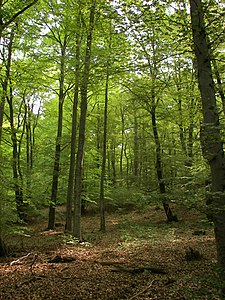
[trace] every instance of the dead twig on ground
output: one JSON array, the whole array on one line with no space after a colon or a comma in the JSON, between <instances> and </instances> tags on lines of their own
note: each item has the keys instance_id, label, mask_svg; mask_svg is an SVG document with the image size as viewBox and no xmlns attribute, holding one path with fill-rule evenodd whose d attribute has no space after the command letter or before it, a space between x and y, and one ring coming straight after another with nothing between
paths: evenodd
<instances>
[{"instance_id":1,"label":"dead twig on ground","mask_svg":"<svg viewBox=\"0 0 225 300\"><path fill-rule=\"evenodd\" d=\"M136 298L145 292L150 288L151 288L153 284L156 280L152 280L150 283L150 284L147 285L144 289L137 293L133 296L130 298L128 299L131 300Z\"/></svg>"}]
</instances>

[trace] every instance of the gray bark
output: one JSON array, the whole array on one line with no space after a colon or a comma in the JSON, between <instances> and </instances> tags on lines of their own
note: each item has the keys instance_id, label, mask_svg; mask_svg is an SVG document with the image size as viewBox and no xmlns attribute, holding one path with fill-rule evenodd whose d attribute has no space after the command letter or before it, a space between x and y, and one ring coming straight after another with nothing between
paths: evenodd
<instances>
[{"instance_id":1,"label":"gray bark","mask_svg":"<svg viewBox=\"0 0 225 300\"><path fill-rule=\"evenodd\" d=\"M61 147L62 139L63 117L63 107L65 96L64 88L65 72L65 60L67 41L68 36L66 34L63 41L61 45L61 50L60 73L59 83L58 116L58 124L56 141L55 150L54 164L53 169L53 178L52 183L51 198L49 208L48 230L49 229L54 229L55 225L55 209L57 201L58 185L59 178L60 162Z\"/></svg>"},{"instance_id":2,"label":"gray bark","mask_svg":"<svg viewBox=\"0 0 225 300\"><path fill-rule=\"evenodd\" d=\"M76 146L77 124L77 109L78 105L79 87L79 80L80 72L79 74L80 62L79 64L80 56L80 34L77 34L76 41L76 63L75 86L73 104L72 126L71 140L70 159L70 165L68 181L67 196L67 200L66 221L65 230L71 232L72 230L72 204L74 192L73 193L74 186L75 166L76 162L75 158L76 154ZM80 25L80 17L78 21L79 23L79 27Z\"/></svg>"},{"instance_id":3,"label":"gray bark","mask_svg":"<svg viewBox=\"0 0 225 300\"><path fill-rule=\"evenodd\" d=\"M81 199L82 185L83 165L84 153L86 124L87 106L89 75L91 56L92 38L94 26L95 6L95 0L93 0L90 12L89 27L86 46L86 50L82 80L80 89L81 91L81 105L79 127L78 148L77 152L76 161L75 177L74 192L75 196L74 203L74 210L73 231L73 235L79 240L81 240Z\"/></svg>"},{"instance_id":4,"label":"gray bark","mask_svg":"<svg viewBox=\"0 0 225 300\"><path fill-rule=\"evenodd\" d=\"M190 0L191 10L191 20L194 44L194 48L197 61L198 79L202 102L203 117L202 134L202 147L203 155L207 160L210 166L211 171L212 187L213 215L215 236L217 249L217 253L219 272L222 284L222 289L221 299L225 299L225 208L225 164L223 146L222 142L216 101L214 84L212 76L212 71L210 59L209 48L207 41L207 36L204 24L202 5L201 0Z\"/></svg>"}]
</instances>

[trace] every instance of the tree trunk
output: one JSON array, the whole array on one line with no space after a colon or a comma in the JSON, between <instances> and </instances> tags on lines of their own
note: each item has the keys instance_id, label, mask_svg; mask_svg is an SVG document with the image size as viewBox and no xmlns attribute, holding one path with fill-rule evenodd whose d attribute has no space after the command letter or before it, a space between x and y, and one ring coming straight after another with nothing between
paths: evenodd
<instances>
[{"instance_id":1,"label":"tree trunk","mask_svg":"<svg viewBox=\"0 0 225 300\"><path fill-rule=\"evenodd\" d=\"M85 135L86 124L87 106L87 97L89 78L89 74L91 55L92 37L94 26L95 4L95 0L93 0L92 5L90 10L89 29L87 38L86 49L83 74L81 85L81 105L79 126L79 130L78 147L76 159L75 182L74 186L75 190L74 209L73 235L79 240L81 240L81 196L82 186L83 164L84 155Z\"/></svg>"},{"instance_id":2,"label":"tree trunk","mask_svg":"<svg viewBox=\"0 0 225 300\"><path fill-rule=\"evenodd\" d=\"M73 104L72 126L71 142L70 157L70 164L68 181L67 196L66 222L65 226L65 230L69 232L72 232L72 203L74 192L74 187L75 165L76 161L75 159L76 149L77 119L78 95L79 97L79 69L80 65L79 61L80 57L80 45L81 41L80 38L80 34L77 34L76 41L76 61L75 86ZM78 20L78 24L80 27L80 17Z\"/></svg>"},{"instance_id":3,"label":"tree trunk","mask_svg":"<svg viewBox=\"0 0 225 300\"><path fill-rule=\"evenodd\" d=\"M138 132L138 123L136 113L135 111L134 122L134 171L133 173L135 180L136 181L138 177L139 163L139 149Z\"/></svg>"},{"instance_id":4,"label":"tree trunk","mask_svg":"<svg viewBox=\"0 0 225 300\"><path fill-rule=\"evenodd\" d=\"M112 170L111 179L112 185L115 186L116 184L116 178L117 174L116 173L116 160L115 147L114 140L112 140L110 147L110 157Z\"/></svg>"},{"instance_id":5,"label":"tree trunk","mask_svg":"<svg viewBox=\"0 0 225 300\"><path fill-rule=\"evenodd\" d=\"M103 142L102 161L101 175L100 186L100 230L104 232L106 231L105 216L105 197L104 192L105 192L104 188L105 182L105 174L106 164L107 144L107 128L108 108L108 92L109 80L109 76L108 65L107 68L106 78L105 93L105 100L104 115L104 119L103 138Z\"/></svg>"},{"instance_id":6,"label":"tree trunk","mask_svg":"<svg viewBox=\"0 0 225 300\"><path fill-rule=\"evenodd\" d=\"M30 101L26 101L25 96L25 92L23 98L25 114L24 118L24 122L26 130L26 194L28 199L31 199L31 177L32 169L33 161L32 163L33 155L33 136L32 138L33 133L31 121L32 111L32 107L29 102Z\"/></svg>"},{"instance_id":7,"label":"tree trunk","mask_svg":"<svg viewBox=\"0 0 225 300\"><path fill-rule=\"evenodd\" d=\"M187 155L187 150L186 148L185 137L183 123L182 105L182 103L181 99L178 99L178 104L179 120L179 131L180 139L182 150L185 155L186 157ZM178 94L180 97L180 92L178 87Z\"/></svg>"},{"instance_id":8,"label":"tree trunk","mask_svg":"<svg viewBox=\"0 0 225 300\"><path fill-rule=\"evenodd\" d=\"M188 136L187 151L187 155L188 161L187 159L186 165L189 167L191 167L193 163L193 146L194 140L193 142L194 126L194 108L195 102L194 104L194 100L192 97L190 105L189 118Z\"/></svg>"},{"instance_id":9,"label":"tree trunk","mask_svg":"<svg viewBox=\"0 0 225 300\"><path fill-rule=\"evenodd\" d=\"M121 144L120 159L120 178L123 179L123 163L124 147L124 142L125 126L124 113L123 108L120 109L121 117L121 136L122 140Z\"/></svg>"},{"instance_id":10,"label":"tree trunk","mask_svg":"<svg viewBox=\"0 0 225 300\"><path fill-rule=\"evenodd\" d=\"M224 93L222 80L218 69L217 64L215 60L213 60L213 65L216 78L217 82L218 91L222 102L223 112L225 115L225 97Z\"/></svg>"},{"instance_id":11,"label":"tree trunk","mask_svg":"<svg viewBox=\"0 0 225 300\"><path fill-rule=\"evenodd\" d=\"M7 94L8 85L10 74L11 65L12 55L12 50L14 35L14 30L12 30L10 36L10 38L8 46L8 54L6 68L6 73L5 78L2 84L2 95L0 105L0 143L1 145L2 135L3 125L4 115L4 111Z\"/></svg>"},{"instance_id":12,"label":"tree trunk","mask_svg":"<svg viewBox=\"0 0 225 300\"><path fill-rule=\"evenodd\" d=\"M49 208L48 230L49 229L54 229L55 225L55 209L57 202L58 185L59 177L60 162L61 146L62 138L63 116L63 106L65 97L64 88L65 66L65 58L66 50L67 36L65 35L63 44L61 46L61 55L60 68L59 89L59 93L58 114L58 124L56 141L55 152L54 162L53 173L51 196Z\"/></svg>"},{"instance_id":13,"label":"tree trunk","mask_svg":"<svg viewBox=\"0 0 225 300\"><path fill-rule=\"evenodd\" d=\"M13 98L13 94L11 86L10 89L10 95L6 97L9 105L9 118L11 130L11 137L13 150L12 165L13 173L14 187L15 199L17 211L19 218L23 220L24 218L24 212L23 193L23 189L19 181L18 160L18 149L17 136L15 127L14 123L14 119Z\"/></svg>"},{"instance_id":14,"label":"tree trunk","mask_svg":"<svg viewBox=\"0 0 225 300\"><path fill-rule=\"evenodd\" d=\"M160 141L159 139L157 126L156 119L155 107L153 105L151 112L152 126L155 144L156 152L156 166L157 178L158 180L160 193L164 196L166 195L164 195L166 192L165 185L163 175L162 165L161 158L161 148ZM168 202L164 199L163 200L163 205L167 218L167 220L168 222L177 221L177 218L175 214L174 216Z\"/></svg>"},{"instance_id":15,"label":"tree trunk","mask_svg":"<svg viewBox=\"0 0 225 300\"><path fill-rule=\"evenodd\" d=\"M126 160L126 185L128 189L129 186L129 173L130 163L129 158L127 152L127 144L125 144L124 147L124 156Z\"/></svg>"},{"instance_id":16,"label":"tree trunk","mask_svg":"<svg viewBox=\"0 0 225 300\"><path fill-rule=\"evenodd\" d=\"M2 139L3 122L4 118L4 111L6 99L7 95L8 85L10 74L12 55L12 50L14 34L13 30L11 31L10 40L8 46L8 54L6 66L6 73L5 78L2 84L2 95L0 105L0 161L2 161L1 143ZM6 252L6 246L4 242L3 235L3 231L2 216L4 212L3 211L3 200L4 198L3 189L1 186L0 191L0 219L1 217L0 224L0 257L5 256ZM3 21L2 20L2 1L0 1L0 40L1 42L2 25Z\"/></svg>"},{"instance_id":17,"label":"tree trunk","mask_svg":"<svg viewBox=\"0 0 225 300\"><path fill-rule=\"evenodd\" d=\"M212 73L209 50L203 16L203 12L201 0L190 0L191 12L191 22L193 35L195 55L196 55L198 72L198 79L202 102L203 115L202 136L201 138L202 142L202 149L203 155L207 160L210 166L212 183L212 199L214 207L213 212L214 227L217 251L218 264L222 287L221 299L225 299L225 208L225 164L223 146L221 136L219 121L219 117L217 109L214 85L212 77Z\"/></svg>"}]
</instances>

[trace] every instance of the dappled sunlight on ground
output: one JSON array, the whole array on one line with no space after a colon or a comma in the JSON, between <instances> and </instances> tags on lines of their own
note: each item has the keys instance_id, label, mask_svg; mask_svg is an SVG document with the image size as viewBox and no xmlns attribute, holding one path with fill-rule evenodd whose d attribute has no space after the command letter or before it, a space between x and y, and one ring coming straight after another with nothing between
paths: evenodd
<instances>
[{"instance_id":1,"label":"dappled sunlight on ground","mask_svg":"<svg viewBox=\"0 0 225 300\"><path fill-rule=\"evenodd\" d=\"M62 227L54 231L45 231L36 224L29 225L30 238L24 238L22 243L15 238L14 247L10 257L1 260L0 271L0 299L104 299L202 299L218 299L218 282L215 271L216 261L215 245L212 227L203 222L204 216L194 211L179 213L182 217L180 222L170 224L165 222L165 217L162 210L155 210L153 206L144 212L133 212L123 215L107 215L107 233L102 233L98 231L99 218L95 216L86 216L82 219L84 243L79 243L69 235L64 234ZM185 254L190 247L201 254L201 259L186 261ZM204 229L200 235L194 235L193 231L199 229Z\"/></svg>"}]
</instances>

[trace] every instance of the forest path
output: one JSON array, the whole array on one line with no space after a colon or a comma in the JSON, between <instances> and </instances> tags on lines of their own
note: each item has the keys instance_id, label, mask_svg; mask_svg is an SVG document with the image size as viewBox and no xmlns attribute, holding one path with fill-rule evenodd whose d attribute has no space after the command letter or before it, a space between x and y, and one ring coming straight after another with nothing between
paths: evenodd
<instances>
[{"instance_id":1,"label":"forest path","mask_svg":"<svg viewBox=\"0 0 225 300\"><path fill-rule=\"evenodd\" d=\"M70 236L63 233L63 224L58 222L59 227L54 231L44 231L47 223L45 218L26 227L20 238L16 237L12 240L13 250L7 259L1 259L0 272L0 299L35 299L80 299L84 300L93 299L180 299L218 299L218 284L215 270L216 262L216 252L212 226L209 226L202 215L194 211L179 211L179 223L166 224L163 210L150 207L144 211L140 212L131 212L127 214L113 214L107 215L107 233L98 232L99 217L95 216L86 216L82 218L84 243L79 243ZM193 256L190 247L201 256ZM59 222L63 217L63 209L59 214Z\"/></svg>"}]
</instances>

